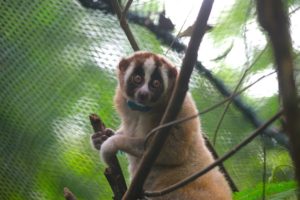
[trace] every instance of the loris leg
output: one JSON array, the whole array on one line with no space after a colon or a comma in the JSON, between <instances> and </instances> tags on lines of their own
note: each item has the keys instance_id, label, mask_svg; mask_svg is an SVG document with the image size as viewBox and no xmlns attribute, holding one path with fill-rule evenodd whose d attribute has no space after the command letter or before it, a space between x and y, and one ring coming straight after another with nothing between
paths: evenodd
<instances>
[{"instance_id":1,"label":"loris leg","mask_svg":"<svg viewBox=\"0 0 300 200\"><path fill-rule=\"evenodd\" d=\"M125 135L117 134L115 134L115 135L109 138L102 144L101 151L101 157L103 161L109 165L110 163L110 158L118 152L119 150L134 156L137 157L141 157L143 153L144 149L144 143L145 139L143 138L130 137Z\"/></svg>"}]
</instances>

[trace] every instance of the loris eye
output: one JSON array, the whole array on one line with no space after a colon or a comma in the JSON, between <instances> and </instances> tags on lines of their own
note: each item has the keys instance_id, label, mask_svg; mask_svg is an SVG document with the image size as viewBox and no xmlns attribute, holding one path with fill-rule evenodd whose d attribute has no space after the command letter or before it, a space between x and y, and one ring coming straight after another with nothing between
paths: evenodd
<instances>
[{"instance_id":1,"label":"loris eye","mask_svg":"<svg viewBox=\"0 0 300 200\"><path fill-rule=\"evenodd\" d=\"M140 75L136 75L132 77L134 83L139 84L141 83L143 79L142 78Z\"/></svg>"},{"instance_id":2,"label":"loris eye","mask_svg":"<svg viewBox=\"0 0 300 200\"><path fill-rule=\"evenodd\" d=\"M159 88L161 84L162 83L158 80L154 80L152 83L153 88Z\"/></svg>"}]
</instances>

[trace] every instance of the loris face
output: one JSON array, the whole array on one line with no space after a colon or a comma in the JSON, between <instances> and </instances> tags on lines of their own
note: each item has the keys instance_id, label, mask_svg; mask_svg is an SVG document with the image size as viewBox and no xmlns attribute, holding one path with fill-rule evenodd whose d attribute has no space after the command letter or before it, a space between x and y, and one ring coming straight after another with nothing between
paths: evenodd
<instances>
[{"instance_id":1,"label":"loris face","mask_svg":"<svg viewBox=\"0 0 300 200\"><path fill-rule=\"evenodd\" d=\"M177 71L174 65L169 61L165 58L159 55L148 52L136 52L131 56L127 58L122 59L119 64L118 68L119 82L121 89L125 98L132 103L143 106L153 106L160 102L164 98L166 93L170 92L174 85L177 75Z\"/></svg>"}]
</instances>

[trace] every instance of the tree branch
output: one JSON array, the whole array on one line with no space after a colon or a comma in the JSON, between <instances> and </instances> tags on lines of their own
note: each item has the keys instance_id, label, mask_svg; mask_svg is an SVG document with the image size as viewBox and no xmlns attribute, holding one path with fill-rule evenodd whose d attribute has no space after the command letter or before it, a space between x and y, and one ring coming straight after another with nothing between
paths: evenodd
<instances>
[{"instance_id":1,"label":"tree branch","mask_svg":"<svg viewBox=\"0 0 300 200\"><path fill-rule=\"evenodd\" d=\"M112 157L114 158L111 158L113 164L107 168L106 168L104 173L111 187L114 194L113 200L121 200L127 189L127 188L124 176L121 169L120 165L116 156ZM104 124L99 117L95 114L91 114L90 117L90 121L93 127L94 132L97 132L102 131L106 128Z\"/></svg>"},{"instance_id":2,"label":"tree branch","mask_svg":"<svg viewBox=\"0 0 300 200\"><path fill-rule=\"evenodd\" d=\"M294 162L296 174L296 179L300 185L300 114L300 107L298 104L298 97L297 90L294 78L294 69L291 39L289 31L289 22L284 7L283 2L280 0L272 1L274 0L257 0L258 19L261 25L267 32L273 48L278 75L279 91L284 111L285 127L290 139L291 149L291 156ZM300 193L298 193L298 197L300 200Z\"/></svg>"},{"instance_id":3,"label":"tree branch","mask_svg":"<svg viewBox=\"0 0 300 200\"><path fill-rule=\"evenodd\" d=\"M175 120L177 115L180 110L187 91L190 77L197 59L197 54L203 35L204 35L207 22L213 4L213 0L204 0L196 20L195 27L188 46L186 54L183 60L182 68L180 74L170 101L163 117L160 124L163 124ZM167 138L170 128L171 127L167 127L158 131L149 147L145 152L142 158L139 166L130 186L123 199L126 200L133 200L141 197L144 183L164 143Z\"/></svg>"},{"instance_id":4,"label":"tree branch","mask_svg":"<svg viewBox=\"0 0 300 200\"><path fill-rule=\"evenodd\" d=\"M126 20L126 16L129 9L133 1L134 0L128 0L126 4L124 9L123 10L122 15L120 21L122 21Z\"/></svg>"},{"instance_id":5,"label":"tree branch","mask_svg":"<svg viewBox=\"0 0 300 200\"><path fill-rule=\"evenodd\" d=\"M138 45L130 29L126 19L123 14L119 4L117 0L111 0L112 4L117 15L120 23L120 25L124 31L131 45L134 50L134 51L138 51L139 49ZM125 13L124 11L125 15L127 11L128 10L130 5L132 1L130 0L129 0L125 8ZM127 7L128 5L128 9Z\"/></svg>"},{"instance_id":6,"label":"tree branch","mask_svg":"<svg viewBox=\"0 0 300 200\"><path fill-rule=\"evenodd\" d=\"M223 164L224 163L221 163L217 166L219 166L221 172L223 172L223 174L225 177L233 192L237 192L239 191L237 186L231 177ZM204 136L205 142L206 145L212 154L215 160L219 159L219 156L217 152L214 148L214 147L210 141L206 136Z\"/></svg>"},{"instance_id":7,"label":"tree branch","mask_svg":"<svg viewBox=\"0 0 300 200\"><path fill-rule=\"evenodd\" d=\"M148 197L156 197L164 195L169 193L186 185L190 183L198 178L203 175L207 173L214 168L222 163L226 160L231 157L236 153L242 148L249 143L260 134L270 125L282 115L282 111L280 111L264 124L256 130L246 138L239 144L232 149L223 156L218 159L213 163L208 166L204 169L190 176L183 180L164 189L160 191L156 191L152 192L147 191L143 194Z\"/></svg>"}]
</instances>

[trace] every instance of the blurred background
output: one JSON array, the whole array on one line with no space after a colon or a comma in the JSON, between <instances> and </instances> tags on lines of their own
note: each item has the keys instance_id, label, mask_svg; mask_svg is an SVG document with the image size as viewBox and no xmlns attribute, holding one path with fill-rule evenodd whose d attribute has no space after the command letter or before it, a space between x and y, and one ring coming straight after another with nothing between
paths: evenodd
<instances>
[{"instance_id":1,"label":"blurred background","mask_svg":"<svg viewBox=\"0 0 300 200\"><path fill-rule=\"evenodd\" d=\"M119 60L133 51L114 13L109 0L35 0L29 1L9 0L0 0L0 200L63 199L63 188L68 187L78 198L84 200L111 199L112 192L103 174L104 167L99 158L98 152L94 151L90 144L90 136L93 132L89 120L89 114L94 113L100 115L107 127L118 129L119 119L114 110L112 100L116 85L115 68ZM198 62L190 82L190 91L196 101L199 110L203 110L222 100L233 92L238 84L240 89L264 76L262 80L246 91L229 106L221 123L219 123L226 104L208 113L201 116L202 128L220 156L224 154L277 112L280 106L278 93L276 72L270 75L274 70L271 47L256 20L255 2L240 0L216 0L209 21L209 29L204 38L199 51ZM240 191L235 194L235 199L261 199L263 173L267 175L267 199L295 199L295 184L292 164L288 151L288 144L280 119L265 132L266 137L259 137L223 164ZM190 0L181 1L161 0L134 0L127 16L130 26L141 49L165 55L180 67L185 48L189 40L189 33L183 31L192 26L202 1ZM290 18L290 26L293 43L295 63L299 63L300 38L299 0L285 1ZM128 181L126 157L121 153L119 157ZM295 73L299 92L300 74L300 66L296 65ZM118 1L123 6L127 1ZM266 162L266 172L262 169ZM182 37L176 39L178 32Z\"/></svg>"}]
</instances>

